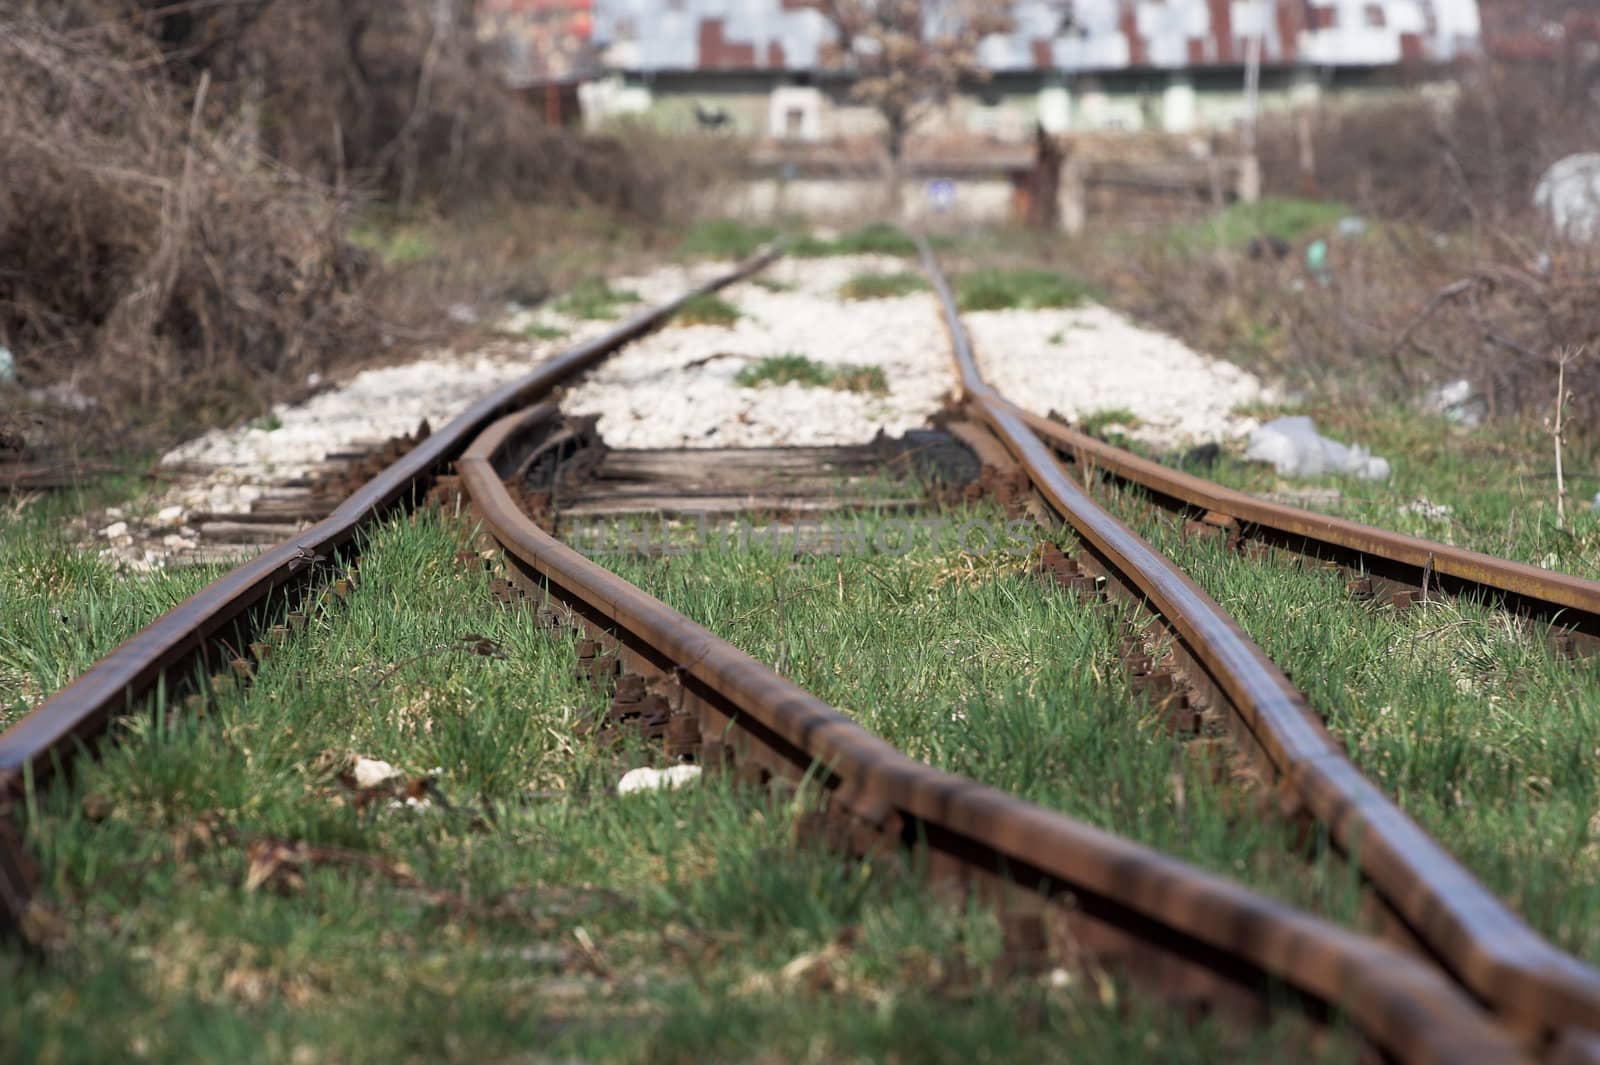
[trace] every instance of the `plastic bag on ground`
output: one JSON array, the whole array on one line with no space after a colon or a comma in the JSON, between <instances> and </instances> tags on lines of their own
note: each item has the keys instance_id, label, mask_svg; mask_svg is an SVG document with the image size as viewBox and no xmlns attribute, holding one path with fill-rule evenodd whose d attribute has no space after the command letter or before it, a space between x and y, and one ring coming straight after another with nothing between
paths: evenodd
<instances>
[{"instance_id":1,"label":"plastic bag on ground","mask_svg":"<svg viewBox=\"0 0 1600 1065\"><path fill-rule=\"evenodd\" d=\"M1359 446L1348 446L1318 434L1311 418L1302 415L1277 418L1251 432L1245 456L1247 460L1271 463L1280 476L1313 477L1337 473L1351 474L1367 480L1387 480L1390 474L1389 462Z\"/></svg>"}]
</instances>

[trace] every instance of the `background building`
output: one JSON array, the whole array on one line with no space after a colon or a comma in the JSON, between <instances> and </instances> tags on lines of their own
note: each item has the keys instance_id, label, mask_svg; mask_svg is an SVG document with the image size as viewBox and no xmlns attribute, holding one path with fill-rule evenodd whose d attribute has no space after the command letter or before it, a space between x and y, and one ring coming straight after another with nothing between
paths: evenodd
<instances>
[{"instance_id":1,"label":"background building","mask_svg":"<svg viewBox=\"0 0 1600 1065\"><path fill-rule=\"evenodd\" d=\"M1477 51L1482 33L1477 0L1074 0L1025 0L1017 6L1014 31L986 41L981 55L992 76L960 97L938 124L941 129L1025 141L1037 123L1050 133L1089 130L1160 130L1180 133L1232 124L1245 113L1244 70L1253 48L1259 49L1263 108L1313 101L1326 92L1374 92L1426 78L1440 66ZM594 122L618 115L642 115L670 126L714 126L772 139L810 141L849 138L875 130L874 116L849 100L848 85L822 68L821 55L830 33L821 15L786 0L595 0L592 37L602 75L584 89L584 109Z\"/></svg>"}]
</instances>

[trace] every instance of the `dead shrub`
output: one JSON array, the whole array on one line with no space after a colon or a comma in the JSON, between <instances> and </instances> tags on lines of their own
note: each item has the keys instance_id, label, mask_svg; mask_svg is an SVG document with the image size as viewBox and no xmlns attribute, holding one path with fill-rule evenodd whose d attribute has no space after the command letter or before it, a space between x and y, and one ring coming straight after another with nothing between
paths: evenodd
<instances>
[{"instance_id":1,"label":"dead shrub","mask_svg":"<svg viewBox=\"0 0 1600 1065\"><path fill-rule=\"evenodd\" d=\"M241 397L258 396L269 383L301 380L372 339L358 299L364 271L363 258L342 241L339 201L318 187L220 140L202 120L208 85L201 79L189 108L158 71L159 58L138 35L116 21L71 22L59 9L23 7L0 16L0 248L0 341L15 350L23 383L65 385L109 414L96 422L112 432L209 410L217 417L238 413Z\"/></svg>"},{"instance_id":2,"label":"dead shrub","mask_svg":"<svg viewBox=\"0 0 1600 1065\"><path fill-rule=\"evenodd\" d=\"M1330 226L1300 237L1280 259L1266 241L1249 250L1200 241L1143 243L1098 255L1092 247L1073 262L1130 309L1195 344L1322 395L1360 400L1421 397L1434 385L1467 378L1491 415L1540 417L1548 411L1561 351L1593 343L1600 334L1600 244L1568 240L1531 206L1537 181L1552 162L1600 143L1600 63L1534 67L1502 65L1463 70L1460 90L1448 101L1359 108L1330 106L1309 117L1315 145L1315 182L1305 182L1294 119L1270 128L1261 141L1266 193L1275 196L1317 196L1347 204L1369 221L1363 236L1339 236ZM1576 433L1600 437L1600 365L1588 360L1568 369ZM1329 241L1327 271L1312 271L1303 253L1315 238Z\"/></svg>"},{"instance_id":3,"label":"dead shrub","mask_svg":"<svg viewBox=\"0 0 1600 1065\"><path fill-rule=\"evenodd\" d=\"M165 0L141 0L164 13L148 27L187 85L211 77L220 110L236 120L238 135L281 164L332 187L356 188L391 206L452 212L495 202L589 205L645 221L661 221L670 207L671 190L692 187L616 138L594 137L548 125L524 96L506 87L488 49L478 40L472 0L247 0L231 16L172 22L173 5Z\"/></svg>"},{"instance_id":4,"label":"dead shrub","mask_svg":"<svg viewBox=\"0 0 1600 1065\"><path fill-rule=\"evenodd\" d=\"M391 340L434 341L451 333L444 305L539 287L526 266L529 250L562 245L560 209L584 208L646 226L683 210L715 184L708 152L639 150L644 133L599 139L547 126L480 56L470 0L22 0L0 8L0 332L25 387L54 387L57 402L96 403L110 416L90 420L123 447L129 426L153 428L161 438L248 412L343 362L369 359ZM353 207L377 203L399 217L450 218L494 247L440 241L456 262L412 267L381 262L345 239ZM487 225L484 219L531 206L539 230L533 243L519 235L534 223ZM489 277L497 261L520 276Z\"/></svg>"},{"instance_id":5,"label":"dead shrub","mask_svg":"<svg viewBox=\"0 0 1600 1065\"><path fill-rule=\"evenodd\" d=\"M1329 105L1301 115L1278 117L1264 123L1259 140L1264 191L1275 196L1313 195L1339 201L1374 216L1420 222L1440 229L1521 215L1530 204L1539 178L1550 165L1568 154L1593 150L1600 137L1600 63L1571 56L1557 64L1485 63L1459 68L1453 94L1430 99L1416 92L1381 105ZM1310 175L1302 167L1308 133L1314 170Z\"/></svg>"}]
</instances>

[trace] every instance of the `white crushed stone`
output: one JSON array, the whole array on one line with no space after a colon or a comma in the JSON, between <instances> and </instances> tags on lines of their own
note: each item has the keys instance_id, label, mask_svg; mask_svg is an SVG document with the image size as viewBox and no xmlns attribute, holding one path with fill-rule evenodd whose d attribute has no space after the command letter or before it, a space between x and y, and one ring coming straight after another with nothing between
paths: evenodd
<instances>
[{"instance_id":1,"label":"white crushed stone","mask_svg":"<svg viewBox=\"0 0 1600 1065\"><path fill-rule=\"evenodd\" d=\"M209 431L169 451L160 461L173 480L160 496L132 507L107 509L104 520L125 523L118 533L104 532L107 557L122 566L139 571L160 567L170 556L198 547L198 531L186 524L192 515L248 512L261 497L286 482L311 475L330 454L363 449L417 429L424 419L437 429L489 391L528 372L543 359L613 327L617 322L574 319L552 310L510 309L500 328L508 334L520 334L537 322L564 331L559 337L500 340L469 353L438 352L411 363L363 371L296 405L277 405L269 416L244 425ZM618 306L619 318L668 299L731 268L726 262L667 266L613 282L613 287L637 294L639 303Z\"/></svg>"},{"instance_id":2,"label":"white crushed stone","mask_svg":"<svg viewBox=\"0 0 1600 1065\"><path fill-rule=\"evenodd\" d=\"M819 446L865 443L881 431L895 436L925 424L956 386L954 368L932 295L923 294L869 301L842 301L836 293L843 282L862 272L896 273L912 268L903 260L877 255L777 263L765 276L786 288L777 292L749 282L722 294L741 311L742 318L728 326L670 327L641 340L594 370L569 396L564 405L570 413L600 416L598 430L609 445L622 448ZM761 358L797 353L822 364L876 366L884 372L889 394L881 396L794 384L748 388L735 383L740 370Z\"/></svg>"},{"instance_id":3,"label":"white crushed stone","mask_svg":"<svg viewBox=\"0 0 1600 1065\"><path fill-rule=\"evenodd\" d=\"M242 426L213 430L175 448L163 457L162 465L211 468L216 474L175 501L187 510L223 511L246 508L260 496L262 487L309 474L331 453L364 447L415 431L424 419L438 428L491 390L528 372L543 358L614 326L614 321L576 320L551 312L512 312L502 326L508 332L520 332L535 320L567 330L562 339L507 341L467 354L440 353L406 364L363 371L344 383L296 405L277 405L270 417ZM699 264L693 267L671 266L615 282L615 287L637 293L642 303L618 308L622 315L675 296L694 283L728 269L726 264Z\"/></svg>"},{"instance_id":4,"label":"white crushed stone","mask_svg":"<svg viewBox=\"0 0 1600 1065\"><path fill-rule=\"evenodd\" d=\"M1105 306L1088 305L1076 308L1024 311L975 312L965 315L982 371L992 386L1021 407L1042 415L1055 411L1075 421L1098 412L1125 408L1139 418L1139 425L1126 430L1126 435L1163 449L1246 435L1260 423L1233 412L1244 404L1273 401L1276 395L1253 375L1233 365L1198 353L1173 337L1143 327Z\"/></svg>"},{"instance_id":5,"label":"white crushed stone","mask_svg":"<svg viewBox=\"0 0 1600 1065\"><path fill-rule=\"evenodd\" d=\"M619 796L659 790L675 790L698 780L702 773L702 767L693 765L676 765L664 770L642 767L631 770L622 777L617 787Z\"/></svg>"}]
</instances>

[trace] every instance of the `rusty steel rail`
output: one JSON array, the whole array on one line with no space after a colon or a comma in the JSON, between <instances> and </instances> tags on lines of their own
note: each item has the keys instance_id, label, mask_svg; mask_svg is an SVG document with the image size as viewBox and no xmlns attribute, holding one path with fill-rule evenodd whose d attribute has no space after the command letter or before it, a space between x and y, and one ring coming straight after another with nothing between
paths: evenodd
<instances>
[{"instance_id":1,"label":"rusty steel rail","mask_svg":"<svg viewBox=\"0 0 1600 1065\"><path fill-rule=\"evenodd\" d=\"M320 561L353 550L359 535L396 508L415 504L439 470L456 458L478 432L507 411L527 405L630 342L661 325L691 299L720 290L765 268L782 252L775 247L668 302L641 312L604 333L543 362L529 373L489 393L363 486L327 517L291 540L232 570L140 631L0 735L0 932L18 928L32 892L16 812L29 784L43 780L106 729L115 716L129 711L164 684L171 693L213 668L214 641L229 639L239 649L247 645L252 612L309 580Z\"/></svg>"},{"instance_id":2,"label":"rusty steel rail","mask_svg":"<svg viewBox=\"0 0 1600 1065\"><path fill-rule=\"evenodd\" d=\"M1413 939L1470 992L1489 1005L1513 1029L1571 1060L1600 1060L1600 973L1543 940L1353 765L1290 680L1226 612L1183 571L1091 499L1068 475L1015 407L1004 401L981 377L954 295L926 242L921 242L923 262L939 297L969 407L1000 438L1053 509L1073 527L1101 570L1146 605L1170 628L1182 653L1202 671L1210 689L1224 700L1296 801L1325 828Z\"/></svg>"},{"instance_id":3,"label":"rusty steel rail","mask_svg":"<svg viewBox=\"0 0 1600 1065\"><path fill-rule=\"evenodd\" d=\"M543 408L504 417L484 433L457 462L457 472L485 530L499 543L514 582L546 605L554 603L595 636L611 642L621 663L653 684L669 680L680 694L679 713L692 716L703 749L727 753L741 772L753 764L777 779L814 781L827 792L828 817L845 821L855 850L872 851L872 841L916 849L927 857L929 871L955 873L971 884L1056 905L1074 924L1075 940L1155 955L1166 981L1192 991L1199 979L1258 996L1289 992L1312 1008L1341 1011L1363 1037L1393 1060L1404 1062L1526 1061L1524 1047L1436 969L1395 948L1276 902L1158 852L910 758L841 713L691 620L550 536L521 511L503 481L555 417Z\"/></svg>"},{"instance_id":4,"label":"rusty steel rail","mask_svg":"<svg viewBox=\"0 0 1600 1065\"><path fill-rule=\"evenodd\" d=\"M1600 642L1600 582L1563 574L1469 550L1260 499L1148 460L1045 417L1014 411L1031 430L1080 467L1101 470L1122 483L1143 488L1164 506L1196 516L1213 515L1233 520L1251 537L1298 553L1335 561L1359 573L1374 575L1408 588L1424 588L1491 601L1513 612L1579 634L1591 643Z\"/></svg>"}]
</instances>

